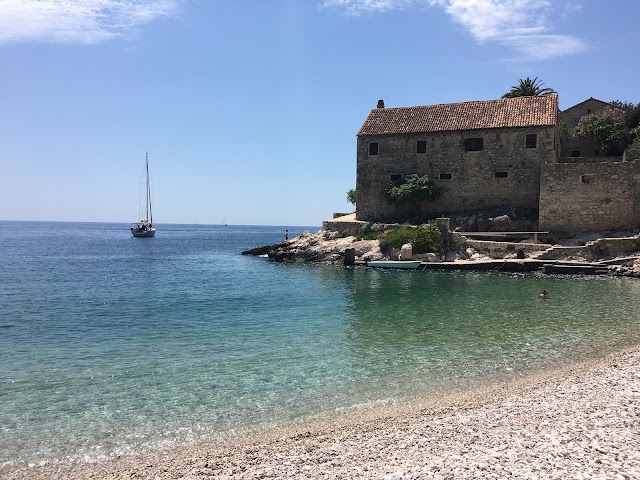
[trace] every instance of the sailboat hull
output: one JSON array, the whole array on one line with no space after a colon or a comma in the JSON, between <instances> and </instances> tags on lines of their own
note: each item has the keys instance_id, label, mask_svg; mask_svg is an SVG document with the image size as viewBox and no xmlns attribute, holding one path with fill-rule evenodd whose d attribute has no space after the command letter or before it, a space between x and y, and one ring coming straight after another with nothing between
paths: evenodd
<instances>
[{"instance_id":1,"label":"sailboat hull","mask_svg":"<svg viewBox=\"0 0 640 480\"><path fill-rule=\"evenodd\" d=\"M156 229L154 228L149 228L151 229L146 229L142 230L132 229L132 233L134 237L141 238L155 237Z\"/></svg>"}]
</instances>

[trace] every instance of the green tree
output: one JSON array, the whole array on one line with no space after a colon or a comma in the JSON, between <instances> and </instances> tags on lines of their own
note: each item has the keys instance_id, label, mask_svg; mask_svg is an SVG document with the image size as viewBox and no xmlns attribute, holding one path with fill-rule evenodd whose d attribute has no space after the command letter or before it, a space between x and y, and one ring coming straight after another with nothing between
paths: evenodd
<instances>
[{"instance_id":1,"label":"green tree","mask_svg":"<svg viewBox=\"0 0 640 480\"><path fill-rule=\"evenodd\" d=\"M420 202L424 200L430 200L438 198L441 194L441 190L435 186L428 176L420 176L416 174L409 174L402 182L393 182L384 190L384 194L389 202L400 207L407 207L403 212L399 212L398 220L421 221L419 213L420 207Z\"/></svg>"},{"instance_id":2,"label":"green tree","mask_svg":"<svg viewBox=\"0 0 640 480\"><path fill-rule=\"evenodd\" d=\"M573 135L578 138L586 139L590 139L596 142L603 151L612 156L622 155L625 149L632 141L632 133L626 128L625 121L626 119L625 110L615 107L605 107L602 111L594 114L589 114L582 117L573 131Z\"/></svg>"},{"instance_id":3,"label":"green tree","mask_svg":"<svg viewBox=\"0 0 640 480\"><path fill-rule=\"evenodd\" d=\"M632 159L640 159L640 125L630 132L630 135L633 139L627 150L629 158Z\"/></svg>"},{"instance_id":4,"label":"green tree","mask_svg":"<svg viewBox=\"0 0 640 480\"><path fill-rule=\"evenodd\" d=\"M561 142L565 142L571 139L572 135L571 130L568 126L565 121L559 121L558 123L560 139Z\"/></svg>"},{"instance_id":5,"label":"green tree","mask_svg":"<svg viewBox=\"0 0 640 480\"><path fill-rule=\"evenodd\" d=\"M355 206L356 206L356 189L351 189L347 191L347 201Z\"/></svg>"},{"instance_id":6,"label":"green tree","mask_svg":"<svg viewBox=\"0 0 640 480\"><path fill-rule=\"evenodd\" d=\"M384 190L384 194L390 203L397 204L413 203L428 199L434 199L438 197L440 193L428 176L420 176L416 174L410 174L401 182L393 182Z\"/></svg>"},{"instance_id":7,"label":"green tree","mask_svg":"<svg viewBox=\"0 0 640 480\"><path fill-rule=\"evenodd\" d=\"M634 129L640 125L640 102L636 105L631 102L614 101L610 103L624 111L624 124L626 129L630 130Z\"/></svg>"},{"instance_id":8,"label":"green tree","mask_svg":"<svg viewBox=\"0 0 640 480\"><path fill-rule=\"evenodd\" d=\"M528 77L525 79L519 79L518 85L512 87L510 91L502 96L502 98L511 98L527 96L541 96L556 93L552 88L543 88L544 83L536 77L532 79Z\"/></svg>"}]
</instances>

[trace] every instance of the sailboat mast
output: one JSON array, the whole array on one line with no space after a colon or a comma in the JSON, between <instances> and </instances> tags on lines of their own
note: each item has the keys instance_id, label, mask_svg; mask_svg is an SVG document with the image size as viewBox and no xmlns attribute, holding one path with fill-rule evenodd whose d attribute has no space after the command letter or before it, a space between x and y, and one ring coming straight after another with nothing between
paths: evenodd
<instances>
[{"instance_id":1,"label":"sailboat mast","mask_svg":"<svg viewBox=\"0 0 640 480\"><path fill-rule=\"evenodd\" d=\"M153 225L152 212L151 199L149 179L148 153L146 151L146 178L147 200L147 218L151 227Z\"/></svg>"}]
</instances>

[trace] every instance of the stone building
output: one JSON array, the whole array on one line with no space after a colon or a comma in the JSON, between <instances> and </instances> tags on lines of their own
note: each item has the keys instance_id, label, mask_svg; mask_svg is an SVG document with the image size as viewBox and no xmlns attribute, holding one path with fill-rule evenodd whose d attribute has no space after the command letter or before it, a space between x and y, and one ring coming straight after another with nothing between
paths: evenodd
<instances>
[{"instance_id":1,"label":"stone building","mask_svg":"<svg viewBox=\"0 0 640 480\"><path fill-rule=\"evenodd\" d=\"M560 118L572 129L583 115L599 112L610 104L591 98L562 112L558 112L558 96L554 95L516 98L414 107L386 108L381 100L369 114L357 135L356 219L365 221L393 223L410 218L423 220L468 211L522 208L538 212L539 229L557 231L598 231L612 229L636 228L640 226L640 162L600 156L593 144L566 145L570 155L561 155L558 123ZM387 201L383 191L392 183L402 181L409 174L427 175L443 193L437 200L425 200L416 206L396 206Z\"/></svg>"},{"instance_id":2,"label":"stone building","mask_svg":"<svg viewBox=\"0 0 640 480\"><path fill-rule=\"evenodd\" d=\"M607 157L605 152L601 152L598 144L588 139L571 138L561 143L561 154L558 163L551 163L543 166L541 173L539 218L539 227L544 230L589 231L632 229L640 227L640 163L624 157ZM601 113L605 108L620 108L592 97L559 113L558 119L566 124L569 129L574 129L585 115Z\"/></svg>"},{"instance_id":3,"label":"stone building","mask_svg":"<svg viewBox=\"0 0 640 480\"><path fill-rule=\"evenodd\" d=\"M573 130L578 124L581 118L586 115L600 113L606 108L619 108L614 105L592 97L563 111L558 114L558 120L566 125L569 130ZM584 157L593 157L606 156L606 152L601 152L599 145L592 140L586 139L571 138L561 143L560 158L569 157L575 158Z\"/></svg>"},{"instance_id":4,"label":"stone building","mask_svg":"<svg viewBox=\"0 0 640 480\"><path fill-rule=\"evenodd\" d=\"M357 220L388 222L396 221L415 213L389 203L384 195L384 190L393 182L400 181L410 174L427 175L443 193L437 200L424 201L419 206L420 215L428 218L453 212L513 207L538 210L541 166L547 163L556 162L559 154L558 113L558 96L527 97L426 106L395 108L385 108L382 101L370 113L357 135Z\"/></svg>"}]
</instances>

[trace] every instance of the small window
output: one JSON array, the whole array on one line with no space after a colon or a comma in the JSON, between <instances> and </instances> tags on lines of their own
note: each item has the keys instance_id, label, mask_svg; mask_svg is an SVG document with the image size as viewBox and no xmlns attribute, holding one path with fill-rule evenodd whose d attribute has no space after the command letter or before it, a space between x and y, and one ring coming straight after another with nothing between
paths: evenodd
<instances>
[{"instance_id":1,"label":"small window","mask_svg":"<svg viewBox=\"0 0 640 480\"><path fill-rule=\"evenodd\" d=\"M378 149L378 144L377 142L373 142L369 144L369 155L378 155L379 147Z\"/></svg>"},{"instance_id":2,"label":"small window","mask_svg":"<svg viewBox=\"0 0 640 480\"><path fill-rule=\"evenodd\" d=\"M598 157L596 156L600 156L600 151L598 150L594 150L593 155L593 156Z\"/></svg>"},{"instance_id":3,"label":"small window","mask_svg":"<svg viewBox=\"0 0 640 480\"><path fill-rule=\"evenodd\" d=\"M424 140L418 140L417 143L417 153L420 154L426 153L427 147L427 142Z\"/></svg>"},{"instance_id":4,"label":"small window","mask_svg":"<svg viewBox=\"0 0 640 480\"><path fill-rule=\"evenodd\" d=\"M479 151L483 150L483 138L467 138L464 142L465 151Z\"/></svg>"},{"instance_id":5,"label":"small window","mask_svg":"<svg viewBox=\"0 0 640 480\"><path fill-rule=\"evenodd\" d=\"M571 152L571 157L580 157L580 152L579 150L575 150Z\"/></svg>"},{"instance_id":6,"label":"small window","mask_svg":"<svg viewBox=\"0 0 640 480\"><path fill-rule=\"evenodd\" d=\"M508 172L506 171L496 171L495 174L495 178L507 178L508 176Z\"/></svg>"},{"instance_id":7,"label":"small window","mask_svg":"<svg viewBox=\"0 0 640 480\"><path fill-rule=\"evenodd\" d=\"M591 109L588 109L587 112L587 114L591 114Z\"/></svg>"},{"instance_id":8,"label":"small window","mask_svg":"<svg viewBox=\"0 0 640 480\"><path fill-rule=\"evenodd\" d=\"M589 184L593 182L595 179L595 175L593 174L582 174L580 178L581 183L585 184Z\"/></svg>"},{"instance_id":9,"label":"small window","mask_svg":"<svg viewBox=\"0 0 640 480\"><path fill-rule=\"evenodd\" d=\"M442 180L451 180L452 178L452 174L450 173L440 173L439 175L439 179Z\"/></svg>"},{"instance_id":10,"label":"small window","mask_svg":"<svg viewBox=\"0 0 640 480\"><path fill-rule=\"evenodd\" d=\"M392 174L390 177L392 182L401 182L402 180L402 175L398 174Z\"/></svg>"},{"instance_id":11,"label":"small window","mask_svg":"<svg viewBox=\"0 0 640 480\"><path fill-rule=\"evenodd\" d=\"M536 149L537 147L537 134L527 134L526 137L525 144L525 148L530 149Z\"/></svg>"}]
</instances>

